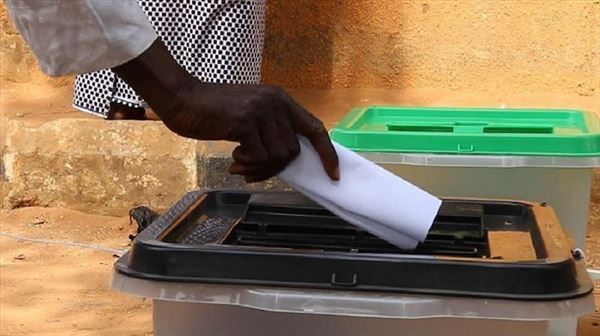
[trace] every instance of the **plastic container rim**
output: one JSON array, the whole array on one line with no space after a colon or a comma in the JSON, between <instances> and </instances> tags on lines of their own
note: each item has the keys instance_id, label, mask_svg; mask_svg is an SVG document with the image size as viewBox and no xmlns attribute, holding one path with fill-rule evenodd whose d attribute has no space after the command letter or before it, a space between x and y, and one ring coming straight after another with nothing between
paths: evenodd
<instances>
[{"instance_id":1,"label":"plastic container rim","mask_svg":"<svg viewBox=\"0 0 600 336\"><path fill-rule=\"evenodd\" d=\"M417 166L436 166L459 167L477 167L500 168L518 168L522 167L541 168L600 168L600 156L588 157L539 156L489 155L475 155L441 154L399 153L383 152L357 151L355 152L371 161L381 164L397 164Z\"/></svg>"},{"instance_id":2,"label":"plastic container rim","mask_svg":"<svg viewBox=\"0 0 600 336\"><path fill-rule=\"evenodd\" d=\"M589 294L582 297L557 301L515 301L503 299L461 298L430 295L406 294L388 294L361 292L346 292L300 289L208 284L172 282L165 282L133 278L115 271L112 276L111 287L115 290L136 296L158 300L185 303L217 304L243 307L271 312L358 317L408 319L439 318L462 318L525 321L548 321L587 314L594 309L593 295ZM351 304L345 307L350 301L360 305Z\"/></svg>"}]
</instances>

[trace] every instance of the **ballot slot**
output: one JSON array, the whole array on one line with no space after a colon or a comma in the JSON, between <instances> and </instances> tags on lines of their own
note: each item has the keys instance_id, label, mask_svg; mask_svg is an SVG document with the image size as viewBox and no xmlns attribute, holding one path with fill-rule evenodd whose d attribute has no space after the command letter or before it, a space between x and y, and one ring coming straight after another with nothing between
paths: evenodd
<instances>
[{"instance_id":1,"label":"ballot slot","mask_svg":"<svg viewBox=\"0 0 600 336\"><path fill-rule=\"evenodd\" d=\"M444 202L426 240L413 250L402 250L371 234L343 220L300 194L258 194L251 197L241 218L225 239L222 244L240 246L253 246L328 251L341 251L357 253L426 254L484 258L489 256L486 232L483 228L483 206L457 202Z\"/></svg>"},{"instance_id":2,"label":"ballot slot","mask_svg":"<svg viewBox=\"0 0 600 336\"><path fill-rule=\"evenodd\" d=\"M399 132L415 132L438 133L488 133L511 134L553 134L555 130L552 125L520 124L479 122L475 121L467 122L450 122L446 123L442 122L401 123L389 123L385 125L388 131Z\"/></svg>"},{"instance_id":3,"label":"ballot slot","mask_svg":"<svg viewBox=\"0 0 600 336\"><path fill-rule=\"evenodd\" d=\"M543 257L545 253L538 229L532 224L531 212L526 205L508 202L479 202L452 200L445 200L440 209L425 240L412 250L402 250L358 227L350 224L299 193L257 193L252 195L234 197L224 195L222 200L209 199L192 212L165 236L163 241L185 245L200 246L207 244L217 244L222 246L263 249L289 249L297 251L325 252L330 251L358 254L431 255L465 257L482 259L489 258L511 259L505 252L500 256L492 252L491 246L499 246L494 240L507 239L508 235L489 235L498 232L520 232L516 237L530 236L532 255Z\"/></svg>"}]
</instances>

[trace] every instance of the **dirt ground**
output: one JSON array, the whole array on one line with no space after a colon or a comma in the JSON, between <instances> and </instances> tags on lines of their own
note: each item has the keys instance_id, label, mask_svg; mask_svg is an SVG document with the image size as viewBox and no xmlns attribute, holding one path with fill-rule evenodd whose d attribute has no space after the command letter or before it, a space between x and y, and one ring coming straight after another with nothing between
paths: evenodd
<instances>
[{"instance_id":1,"label":"dirt ground","mask_svg":"<svg viewBox=\"0 0 600 336\"><path fill-rule=\"evenodd\" d=\"M112 253L82 248L21 241L5 235L10 234L37 238L95 244L119 250L126 249L128 244L128 235L136 229L127 218L96 216L69 210L50 208L23 208L1 212L2 234L0 238L0 335L7 336L32 335L152 335L151 303L147 301L130 297L110 290L109 282L115 258ZM600 175L596 174L586 253L590 267L600 268ZM580 319L578 336L597 336L600 331L600 313L597 307L595 313ZM596 305L600 308L600 282L596 282Z\"/></svg>"},{"instance_id":2,"label":"dirt ground","mask_svg":"<svg viewBox=\"0 0 600 336\"><path fill-rule=\"evenodd\" d=\"M152 335L151 303L147 301L130 297L109 289L109 282L113 264L116 259L112 253L81 248L20 241L1 235L0 243L0 334L4 336L37 335ZM135 227L130 226L128 218L120 218L89 215L69 210L49 208L23 208L11 211L1 211L2 232L30 237L97 244L119 250L127 248L128 235Z\"/></svg>"}]
</instances>

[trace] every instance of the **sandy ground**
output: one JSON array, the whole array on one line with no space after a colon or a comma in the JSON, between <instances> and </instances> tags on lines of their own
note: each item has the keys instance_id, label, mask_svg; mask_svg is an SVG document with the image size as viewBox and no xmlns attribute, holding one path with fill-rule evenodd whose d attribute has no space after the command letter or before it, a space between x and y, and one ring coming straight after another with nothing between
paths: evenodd
<instances>
[{"instance_id":1,"label":"sandy ground","mask_svg":"<svg viewBox=\"0 0 600 336\"><path fill-rule=\"evenodd\" d=\"M2 235L0 239L0 335L6 336L29 335L152 335L151 306L150 302L130 297L110 290L109 281L115 259L112 253L73 247L19 241ZM2 232L37 238L72 241L96 244L119 250L128 248L128 235L136 228L125 217L121 218L90 215L70 210L49 208L23 208L1 213ZM600 194L595 193L587 245L588 265L599 268L600 262ZM600 331L600 314L597 308L595 313L581 319L578 336L597 336ZM596 282L596 305L600 307L600 282ZM595 187L600 184L600 179L597 175Z\"/></svg>"},{"instance_id":2,"label":"sandy ground","mask_svg":"<svg viewBox=\"0 0 600 336\"><path fill-rule=\"evenodd\" d=\"M115 258L112 253L79 248L19 241L5 236L0 236L0 334L4 336L31 335L143 335L152 334L151 304L147 301L130 297L109 289L109 282ZM128 233L135 228L129 225L129 219L89 215L65 209L39 208L23 208L11 211L3 211L1 215L2 231L37 238L93 243L116 249L127 249Z\"/></svg>"}]
</instances>

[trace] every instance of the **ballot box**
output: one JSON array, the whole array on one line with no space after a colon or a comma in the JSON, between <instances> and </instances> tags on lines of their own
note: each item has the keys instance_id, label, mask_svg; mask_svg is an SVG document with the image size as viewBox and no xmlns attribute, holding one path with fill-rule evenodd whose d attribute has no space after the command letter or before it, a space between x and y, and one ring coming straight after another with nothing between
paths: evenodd
<instances>
[{"instance_id":1,"label":"ballot box","mask_svg":"<svg viewBox=\"0 0 600 336\"><path fill-rule=\"evenodd\" d=\"M593 167L600 167L600 122L595 113L573 110L465 108L366 107L353 109L330 133L333 140L355 151L414 184L438 196L515 199L537 202L545 202L554 208L563 226L579 248L584 248L585 242Z\"/></svg>"},{"instance_id":2,"label":"ballot box","mask_svg":"<svg viewBox=\"0 0 600 336\"><path fill-rule=\"evenodd\" d=\"M521 201L448 198L444 200L426 239L413 250L402 250L341 219L297 192L198 191L188 194L141 232L134 241L131 249L116 262L112 283L113 289L153 300L154 335L258 336L267 335L470 335L483 332L487 335L567 335L575 332L577 317L593 311L592 283L586 271L581 253L571 247L553 210L550 205Z\"/></svg>"}]
</instances>

